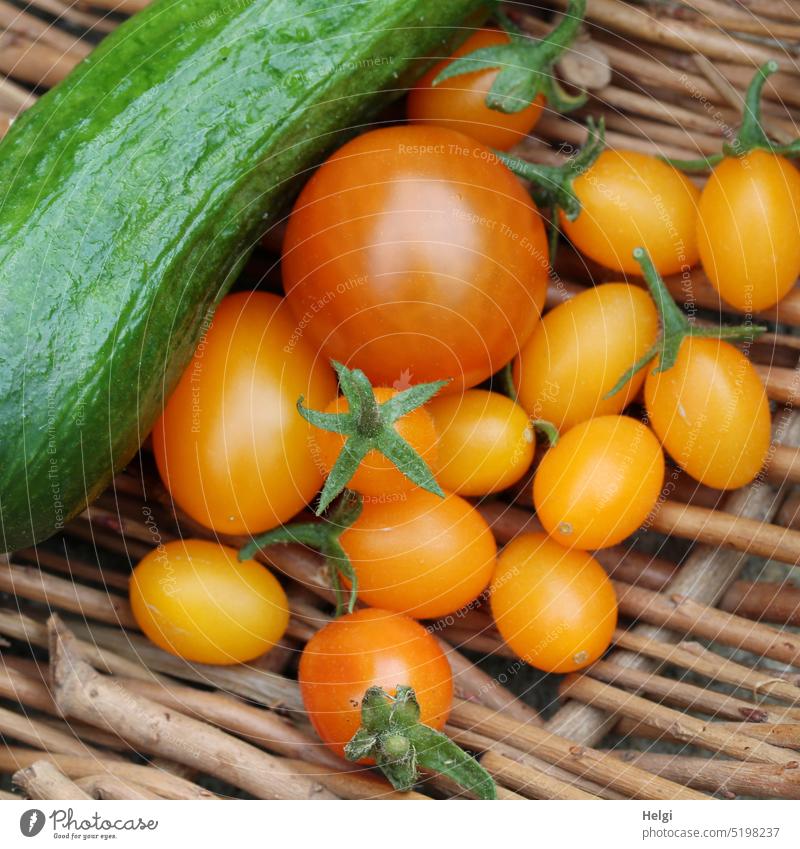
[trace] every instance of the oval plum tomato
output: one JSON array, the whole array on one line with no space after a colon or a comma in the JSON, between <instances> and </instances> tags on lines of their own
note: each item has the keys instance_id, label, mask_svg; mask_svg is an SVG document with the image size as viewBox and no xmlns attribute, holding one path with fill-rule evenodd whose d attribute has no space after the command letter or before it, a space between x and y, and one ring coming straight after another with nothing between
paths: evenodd
<instances>
[{"instance_id":1,"label":"oval plum tomato","mask_svg":"<svg viewBox=\"0 0 800 849\"><path fill-rule=\"evenodd\" d=\"M265 567L252 560L238 562L236 550L213 542L198 540L177 540L165 544L147 554L133 570L130 586L130 602L135 619L147 637L164 650L188 660L210 664L234 664L249 661L265 653L281 639L289 622L288 602L281 585Z\"/></svg>"},{"instance_id":2,"label":"oval plum tomato","mask_svg":"<svg viewBox=\"0 0 800 849\"><path fill-rule=\"evenodd\" d=\"M533 418L549 420L560 430L566 430L594 416L620 413L638 393L644 381L644 374L640 371L622 388L610 398L605 397L622 375L645 355L657 338L659 325L656 308L645 290L622 283L607 283L586 290L547 313L514 363L513 377L520 403Z\"/></svg>"},{"instance_id":3,"label":"oval plum tomato","mask_svg":"<svg viewBox=\"0 0 800 849\"><path fill-rule=\"evenodd\" d=\"M533 459L535 436L525 411L517 404L499 393L472 388L460 396L450 395L433 398L426 408L433 418L439 437L436 462L432 466L437 479L445 489L469 496L481 496L503 490L519 480L527 471Z\"/></svg>"},{"instance_id":4,"label":"oval plum tomato","mask_svg":"<svg viewBox=\"0 0 800 849\"><path fill-rule=\"evenodd\" d=\"M633 274L641 274L640 267L631 254L636 247L645 247L660 274L677 273L694 265L699 258L696 231L699 190L684 174L654 156L628 151L605 150L589 168L574 180L573 187L581 205L581 211L573 222L562 213L560 219L563 230L579 251L607 268Z\"/></svg>"},{"instance_id":5,"label":"oval plum tomato","mask_svg":"<svg viewBox=\"0 0 800 849\"><path fill-rule=\"evenodd\" d=\"M602 416L587 421L566 432L544 456L536 472L533 488L533 496L537 514L546 531L558 542L570 548L597 549L617 544L634 532L646 519L659 497L664 477L664 457L658 441L649 429L634 419L622 416Z\"/></svg>"},{"instance_id":6,"label":"oval plum tomato","mask_svg":"<svg viewBox=\"0 0 800 849\"><path fill-rule=\"evenodd\" d=\"M361 725L361 702L367 689L378 685L393 695L398 685L407 685L414 689L420 706L422 723L439 730L443 728L452 705L453 685L449 662L434 637L418 623L403 615L367 608L339 618L323 628L308 641L300 660L298 676L302 698L309 717L320 738L339 755Z\"/></svg>"},{"instance_id":7,"label":"oval plum tomato","mask_svg":"<svg viewBox=\"0 0 800 849\"><path fill-rule=\"evenodd\" d=\"M771 422L769 406L763 385L751 363L737 348L720 340L689 336L681 344L675 364L666 371L656 373L650 366L645 382L645 401L651 425L667 451L679 466L703 484L720 489L738 488L752 481L764 465L771 441Z\"/></svg>"},{"instance_id":8,"label":"oval plum tomato","mask_svg":"<svg viewBox=\"0 0 800 849\"><path fill-rule=\"evenodd\" d=\"M367 496L389 496L416 488L416 484L400 471L394 463L377 450L371 450L365 456L354 475L347 484L348 488ZM431 466L437 451L437 435L433 420L425 408L417 408L399 418L394 424L395 431ZM345 437L338 433L314 428L313 439L319 450L319 458L327 475L332 469L345 443ZM326 413L341 413L349 410L349 402L342 395L327 405ZM382 404L397 394L397 390L384 387L375 387L373 393L378 404Z\"/></svg>"},{"instance_id":9,"label":"oval plum tomato","mask_svg":"<svg viewBox=\"0 0 800 849\"><path fill-rule=\"evenodd\" d=\"M750 313L771 307L787 294L800 274L800 175L794 165L785 158L760 149L755 149L740 157L728 157L714 168L701 194L697 230L700 255L705 273L724 301L741 311Z\"/></svg>"},{"instance_id":10,"label":"oval plum tomato","mask_svg":"<svg viewBox=\"0 0 800 849\"><path fill-rule=\"evenodd\" d=\"M415 125L384 128L354 138L324 163L305 186L291 214L284 243L283 278L288 301L305 333L331 358L363 370L374 385L390 386L452 378L449 392L478 384L509 361L532 332L544 304L548 273L548 251L542 218L521 184L490 150L461 134L440 127Z\"/></svg>"},{"instance_id":11,"label":"oval plum tomato","mask_svg":"<svg viewBox=\"0 0 800 849\"><path fill-rule=\"evenodd\" d=\"M453 613L475 599L488 585L495 564L496 546L491 530L481 515L465 500L454 494L446 494L444 499L418 488L398 499L383 501L364 499L360 517L340 536L340 542L351 562L358 579L358 597L365 604L399 612L418 618L431 618Z\"/></svg>"},{"instance_id":12,"label":"oval plum tomato","mask_svg":"<svg viewBox=\"0 0 800 849\"><path fill-rule=\"evenodd\" d=\"M486 97L500 71L496 67L460 75L443 81L437 85L432 84L438 74L455 59L485 47L511 43L507 33L494 29L481 29L472 34L450 58L438 64L422 77L408 95L407 116L410 121L432 123L463 133L490 147L507 151L532 130L540 119L545 99L541 94L527 107L518 112L508 113L489 108L486 104Z\"/></svg>"},{"instance_id":13,"label":"oval plum tomato","mask_svg":"<svg viewBox=\"0 0 800 849\"><path fill-rule=\"evenodd\" d=\"M586 552L566 549L542 534L523 534L511 541L500 555L491 589L491 610L502 639L526 662L547 673L569 673L585 667L601 657L610 644L617 621L617 601L612 583L599 563Z\"/></svg>"},{"instance_id":14,"label":"oval plum tomato","mask_svg":"<svg viewBox=\"0 0 800 849\"><path fill-rule=\"evenodd\" d=\"M323 408L336 394L336 384L330 368L297 334L297 326L290 310L275 294L245 292L227 296L219 305L209 329L153 430L154 453L161 477L175 502L196 521L218 532L236 534L261 532L286 522L310 500L322 485L323 473L310 448L312 428L295 410L300 394L311 404Z\"/></svg>"}]
</instances>

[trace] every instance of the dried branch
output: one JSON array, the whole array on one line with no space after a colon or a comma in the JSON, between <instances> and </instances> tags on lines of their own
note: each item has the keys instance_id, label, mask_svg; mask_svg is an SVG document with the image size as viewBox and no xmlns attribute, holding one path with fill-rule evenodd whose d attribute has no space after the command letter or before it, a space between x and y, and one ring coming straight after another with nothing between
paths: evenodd
<instances>
[{"instance_id":1,"label":"dried branch","mask_svg":"<svg viewBox=\"0 0 800 849\"><path fill-rule=\"evenodd\" d=\"M52 800L89 800L91 797L50 763L44 760L36 762L30 766L20 770L12 776L12 782L23 790L27 797L31 799Z\"/></svg>"}]
</instances>

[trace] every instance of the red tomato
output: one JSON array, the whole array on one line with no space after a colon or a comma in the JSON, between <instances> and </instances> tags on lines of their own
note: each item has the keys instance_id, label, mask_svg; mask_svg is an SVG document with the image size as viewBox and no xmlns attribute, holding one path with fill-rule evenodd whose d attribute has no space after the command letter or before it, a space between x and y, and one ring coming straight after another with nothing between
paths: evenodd
<instances>
[{"instance_id":1,"label":"red tomato","mask_svg":"<svg viewBox=\"0 0 800 849\"><path fill-rule=\"evenodd\" d=\"M495 67L451 78L434 86L433 81L440 72L455 59L485 47L510 43L507 33L494 29L481 29L471 35L451 58L439 63L421 78L408 95L407 112L409 120L440 125L463 133L490 147L507 151L532 130L540 119L545 99L541 94L527 107L515 113L505 113L486 106L486 96L500 71Z\"/></svg>"},{"instance_id":2,"label":"red tomato","mask_svg":"<svg viewBox=\"0 0 800 849\"><path fill-rule=\"evenodd\" d=\"M361 700L370 686L380 686L393 695L398 684L413 687L419 703L422 723L440 730L444 727L452 704L453 684L449 662L433 636L414 620L401 615L368 608L339 618L322 629L309 640L301 657L298 676L303 701L310 720L322 740L339 755L361 725Z\"/></svg>"},{"instance_id":3,"label":"red tomato","mask_svg":"<svg viewBox=\"0 0 800 849\"><path fill-rule=\"evenodd\" d=\"M366 604L400 612L419 618L431 618L455 612L472 601L486 588L494 568L496 545L491 531L484 519L468 502L456 495L448 494L443 498L418 488L388 501L365 499L360 517L339 538L358 576L358 596Z\"/></svg>"},{"instance_id":4,"label":"red tomato","mask_svg":"<svg viewBox=\"0 0 800 849\"><path fill-rule=\"evenodd\" d=\"M161 477L177 505L202 525L227 534L259 533L286 522L314 497L323 482L323 470L311 451L312 427L296 411L296 402L302 394L310 407L322 408L336 395L336 384L328 364L313 351L301 335L290 311L276 295L245 292L227 296L218 306L213 321L153 431L154 453Z\"/></svg>"},{"instance_id":5,"label":"red tomato","mask_svg":"<svg viewBox=\"0 0 800 849\"><path fill-rule=\"evenodd\" d=\"M544 225L526 190L489 149L459 133L436 126L393 126L369 132L349 142L326 161L307 183L291 214L284 243L283 276L288 301L305 333L330 357L363 370L375 385L389 386L451 378L450 392L480 383L510 360L535 327L545 300L549 262Z\"/></svg>"}]
</instances>

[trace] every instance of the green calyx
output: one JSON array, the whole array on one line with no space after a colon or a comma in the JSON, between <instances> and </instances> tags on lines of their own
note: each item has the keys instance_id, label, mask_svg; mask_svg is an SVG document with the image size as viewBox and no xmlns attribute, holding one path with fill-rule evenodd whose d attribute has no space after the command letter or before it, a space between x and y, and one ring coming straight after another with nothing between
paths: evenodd
<instances>
[{"instance_id":1,"label":"green calyx","mask_svg":"<svg viewBox=\"0 0 800 849\"><path fill-rule=\"evenodd\" d=\"M700 337L731 341L751 341L765 331L766 327L755 325L721 326L704 327L692 324L675 302L644 248L640 247L633 250L633 256L641 266L643 275L658 311L660 319L660 331L657 340L642 358L624 373L612 389L603 398L609 399L626 386L630 379L655 359L659 360L653 373L668 371L675 363L682 343L687 337Z\"/></svg>"},{"instance_id":2,"label":"green calyx","mask_svg":"<svg viewBox=\"0 0 800 849\"><path fill-rule=\"evenodd\" d=\"M554 29L544 39L534 40L520 32L503 17L498 16L501 24L510 38L510 43L480 48L453 61L441 71L433 81L434 85L457 76L487 69L500 69L486 98L486 105L491 109L505 113L515 113L527 108L541 93L550 106L560 112L574 110L586 102L586 94L570 95L558 84L553 72L553 65L573 42L583 21L586 8L586 0L571 0L562 18Z\"/></svg>"},{"instance_id":3,"label":"green calyx","mask_svg":"<svg viewBox=\"0 0 800 849\"><path fill-rule=\"evenodd\" d=\"M557 427L553 423L548 420L542 419L531 419L531 425L535 431L542 434L546 438L548 443L548 447L554 447L557 443L559 439L559 433Z\"/></svg>"},{"instance_id":4,"label":"green calyx","mask_svg":"<svg viewBox=\"0 0 800 849\"><path fill-rule=\"evenodd\" d=\"M306 545L318 551L324 556L329 572L331 584L335 594L337 616L352 612L356 602L358 586L357 576L350 560L340 542L341 534L357 520L362 510L362 502L358 494L345 489L335 507L323 521L299 523L280 527L256 537L238 552L238 559L242 561L250 559L259 551L271 545L292 543ZM346 595L342 582L343 577L351 587Z\"/></svg>"},{"instance_id":5,"label":"green calyx","mask_svg":"<svg viewBox=\"0 0 800 849\"><path fill-rule=\"evenodd\" d=\"M316 512L319 516L339 493L343 491L368 453L374 450L384 455L408 478L423 489L443 497L443 492L425 461L399 434L393 425L398 419L422 406L449 382L445 380L415 385L397 394L382 404L377 403L372 385L364 373L358 369L349 369L337 361L331 362L338 376L341 390L349 405L348 411L340 413L328 413L309 409L303 406L303 397L298 398L297 411L313 426L345 436L345 443L323 487Z\"/></svg>"},{"instance_id":6,"label":"green calyx","mask_svg":"<svg viewBox=\"0 0 800 849\"><path fill-rule=\"evenodd\" d=\"M574 221L581 212L581 203L574 189L574 180L590 168L605 148L605 124L602 118L596 123L590 116L587 121L588 137L582 148L561 166L550 166L530 162L503 152L495 151L500 160L515 174L533 184L532 195L539 209L549 209L551 214L549 246L551 265L555 257L559 233L558 224L558 210L562 210L569 221Z\"/></svg>"},{"instance_id":7,"label":"green calyx","mask_svg":"<svg viewBox=\"0 0 800 849\"><path fill-rule=\"evenodd\" d=\"M727 157L741 157L755 149L762 149L774 154L790 157L800 156L800 138L788 144L782 145L773 143L769 138L763 126L761 112L761 99L764 85L768 77L778 71L778 64L774 61L769 61L759 68L750 83L745 98L745 102L741 125L736 137L732 142L724 142L720 153L692 160L685 160L664 158L666 162L686 172L703 172L711 169Z\"/></svg>"},{"instance_id":8,"label":"green calyx","mask_svg":"<svg viewBox=\"0 0 800 849\"><path fill-rule=\"evenodd\" d=\"M345 748L345 756L350 762L372 757L395 789L403 791L411 789L417 780L420 767L448 776L481 799L496 799L496 785L489 773L474 759L444 734L420 723L420 709L413 688L401 684L393 697L380 687L374 686L367 689L362 702L362 725Z\"/></svg>"}]
</instances>

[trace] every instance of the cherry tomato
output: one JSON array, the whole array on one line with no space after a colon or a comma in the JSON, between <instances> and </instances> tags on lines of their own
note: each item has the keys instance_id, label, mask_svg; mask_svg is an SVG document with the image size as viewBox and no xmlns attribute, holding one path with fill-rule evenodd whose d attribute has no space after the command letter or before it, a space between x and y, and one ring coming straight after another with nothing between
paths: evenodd
<instances>
[{"instance_id":1,"label":"cherry tomato","mask_svg":"<svg viewBox=\"0 0 800 849\"><path fill-rule=\"evenodd\" d=\"M723 300L743 312L750 313L772 307L792 289L800 273L800 175L794 165L784 158L756 148L743 156L726 158L714 168L701 194L697 235L703 269Z\"/></svg>"},{"instance_id":2,"label":"cherry tomato","mask_svg":"<svg viewBox=\"0 0 800 849\"><path fill-rule=\"evenodd\" d=\"M656 157L631 151L605 150L587 170L574 180L573 186L582 208L577 218L572 222L562 213L561 224L565 233L576 248L600 264L614 270L639 275L642 270L631 254L636 247L645 247L657 270L664 275L680 272L694 265L698 259L696 227L699 191L685 175Z\"/></svg>"},{"instance_id":3,"label":"cherry tomato","mask_svg":"<svg viewBox=\"0 0 800 849\"><path fill-rule=\"evenodd\" d=\"M534 478L533 495L537 514L546 531L558 542L570 548L597 549L617 544L634 532L646 519L659 497L664 477L664 457L658 441L649 429L634 419L622 416L603 416L586 421L567 431L543 457Z\"/></svg>"},{"instance_id":4,"label":"cherry tomato","mask_svg":"<svg viewBox=\"0 0 800 849\"><path fill-rule=\"evenodd\" d=\"M290 311L279 298L271 294L243 292L226 297L217 309L211 325L153 431L154 452L161 477L176 503L197 522L218 532L238 534L263 532L289 520L313 497L322 484L323 472L310 447L312 428L296 411L297 398L302 394L310 406L323 407L336 395L336 384L329 366L307 345Z\"/></svg>"},{"instance_id":5,"label":"cherry tomato","mask_svg":"<svg viewBox=\"0 0 800 849\"><path fill-rule=\"evenodd\" d=\"M418 618L431 618L455 612L475 599L488 585L495 564L496 546L492 532L483 518L468 502L454 494L446 494L444 498L418 489L391 500L364 499L361 516L340 537L341 544L350 559L358 578L358 596L365 604L403 613Z\"/></svg>"},{"instance_id":6,"label":"cherry tomato","mask_svg":"<svg viewBox=\"0 0 800 849\"><path fill-rule=\"evenodd\" d=\"M470 36L451 58L439 63L421 78L409 94L407 104L407 116L410 121L433 123L465 134L488 146L501 150L508 150L530 132L540 119L545 99L541 94L529 106L518 112L506 113L489 108L486 104L486 97L499 73L499 69L489 69L456 76L434 86L433 81L440 72L455 59L481 48L510 43L509 35L494 29L481 29Z\"/></svg>"},{"instance_id":7,"label":"cherry tomato","mask_svg":"<svg viewBox=\"0 0 800 849\"><path fill-rule=\"evenodd\" d=\"M533 418L549 420L560 430L566 430L592 417L621 412L638 393L646 374L641 370L611 398L604 398L621 376L643 356L656 340L659 325L657 311L650 296L641 288L621 283L608 283L588 289L547 313L514 363L513 375L519 401Z\"/></svg>"},{"instance_id":8,"label":"cherry tomato","mask_svg":"<svg viewBox=\"0 0 800 849\"><path fill-rule=\"evenodd\" d=\"M668 370L656 374L651 366L645 382L645 401L651 425L666 449L676 462L698 481L717 489L729 489L743 486L752 481L764 465L771 440L771 423L769 406L761 380L748 359L735 347L719 340L687 336L682 343L675 364Z\"/></svg>"},{"instance_id":9,"label":"cherry tomato","mask_svg":"<svg viewBox=\"0 0 800 849\"><path fill-rule=\"evenodd\" d=\"M436 126L408 125L379 129L355 138L327 160L307 183L291 214L284 243L283 276L287 297L300 325L328 356L364 371L374 385L393 386L399 381L419 383L452 377L451 392L479 383L508 362L533 331L545 300L549 259L544 227L537 209L520 183L489 149L459 133Z\"/></svg>"},{"instance_id":10,"label":"cherry tomato","mask_svg":"<svg viewBox=\"0 0 800 849\"><path fill-rule=\"evenodd\" d=\"M437 458L434 468L437 480L445 489L469 496L481 496L503 490L519 480L529 468L533 458L535 438L526 413L519 405L499 393L473 389L460 396L449 395L433 398L427 406L439 435Z\"/></svg>"},{"instance_id":11,"label":"cherry tomato","mask_svg":"<svg viewBox=\"0 0 800 849\"><path fill-rule=\"evenodd\" d=\"M361 700L370 686L380 686L393 695L398 685L408 685L414 689L420 706L422 724L441 730L446 722L452 704L453 684L449 662L434 637L418 623L403 615L367 608L339 618L322 629L309 640L300 659L298 678L305 708L314 727L322 740L335 752L340 755L361 724Z\"/></svg>"},{"instance_id":12,"label":"cherry tomato","mask_svg":"<svg viewBox=\"0 0 800 849\"><path fill-rule=\"evenodd\" d=\"M347 487L367 496L385 496L408 491L417 486L407 477L386 457L378 451L374 450L367 453ZM395 429L430 466L434 462L437 449L437 435L432 418L425 408L417 408L398 419L394 425ZM326 474L332 469L346 440L341 434L315 428L313 438L319 450L319 458ZM341 395L327 406L325 413L340 413L349 411L349 402ZM397 394L397 390L384 387L375 387L373 391L377 404L382 404Z\"/></svg>"},{"instance_id":13,"label":"cherry tomato","mask_svg":"<svg viewBox=\"0 0 800 849\"><path fill-rule=\"evenodd\" d=\"M599 563L586 552L566 549L542 534L524 534L509 542L500 556L492 583L491 606L494 619L502 638L523 660L541 670L550 673L568 673L585 667L601 657L610 644L617 621L617 601L612 583Z\"/></svg>"},{"instance_id":14,"label":"cherry tomato","mask_svg":"<svg viewBox=\"0 0 800 849\"><path fill-rule=\"evenodd\" d=\"M213 542L197 540L180 540L167 543L146 555L134 569L130 584L130 601L135 619L146 636L162 649L190 661L220 665L246 662L264 654L282 638L289 621L288 601L281 585L265 567L252 560L238 562L236 550Z\"/></svg>"}]
</instances>

